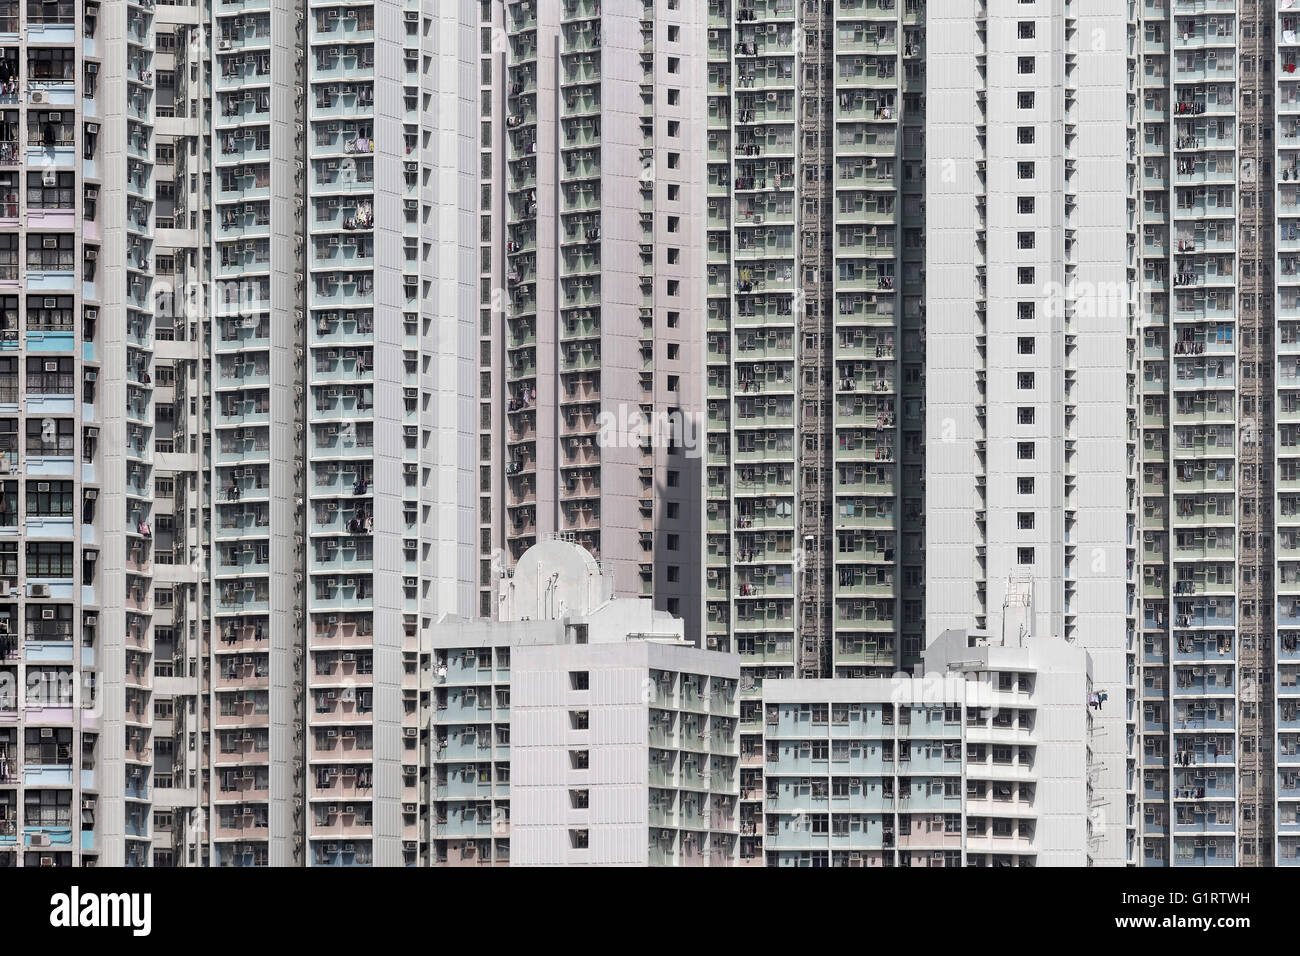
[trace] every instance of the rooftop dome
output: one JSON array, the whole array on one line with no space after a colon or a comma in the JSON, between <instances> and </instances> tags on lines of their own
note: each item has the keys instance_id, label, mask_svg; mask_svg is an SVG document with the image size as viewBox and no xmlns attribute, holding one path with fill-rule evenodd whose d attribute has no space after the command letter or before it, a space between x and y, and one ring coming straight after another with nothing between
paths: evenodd
<instances>
[{"instance_id":1,"label":"rooftop dome","mask_svg":"<svg viewBox=\"0 0 1300 956\"><path fill-rule=\"evenodd\" d=\"M598 561L585 549L572 540L554 537L539 542L528 549L517 562L512 575L501 580L499 617L503 620L557 620L567 615L586 616L612 598L612 583L603 576Z\"/></svg>"}]
</instances>

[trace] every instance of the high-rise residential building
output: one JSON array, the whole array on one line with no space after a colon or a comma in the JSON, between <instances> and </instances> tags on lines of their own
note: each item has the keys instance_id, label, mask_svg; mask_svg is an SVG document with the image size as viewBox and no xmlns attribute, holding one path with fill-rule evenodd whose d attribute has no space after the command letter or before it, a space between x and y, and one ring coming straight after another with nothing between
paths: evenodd
<instances>
[{"instance_id":1,"label":"high-rise residential building","mask_svg":"<svg viewBox=\"0 0 1300 956\"><path fill-rule=\"evenodd\" d=\"M683 621L655 608L648 598L616 598L612 578L587 551L571 540L552 536L531 547L498 582L496 620L445 619L428 632L436 666L432 790L434 861L441 865L733 865L737 856L739 669L737 656L700 649L687 636Z\"/></svg>"},{"instance_id":2,"label":"high-rise residential building","mask_svg":"<svg viewBox=\"0 0 1300 956\"><path fill-rule=\"evenodd\" d=\"M211 865L289 865L303 861L303 810L290 799L301 788L304 714L289 689L301 692L306 670L302 655L305 591L301 575L306 553L302 520L305 477L303 438L306 311L301 234L306 222L304 91L307 23L294 15L297 3L269 2L214 4L210 28L210 255L213 281L211 343L212 552L211 649Z\"/></svg>"},{"instance_id":3,"label":"high-rise residential building","mask_svg":"<svg viewBox=\"0 0 1300 956\"><path fill-rule=\"evenodd\" d=\"M244 0L204 4L0 2L0 612L0 863L7 865L156 865L421 864L430 849L421 835L431 689L417 634L441 614L472 609L474 543L475 131L465 121L477 94L473 54L478 8Z\"/></svg>"},{"instance_id":4,"label":"high-rise residential building","mask_svg":"<svg viewBox=\"0 0 1300 956\"><path fill-rule=\"evenodd\" d=\"M762 733L758 696L764 678L884 676L919 661L923 644L922 611L923 368L926 7L919 0L708 0L707 483L706 640L740 653L743 670L742 732L752 747ZM745 837L746 853L761 857L762 829ZM744 789L754 800L743 812L758 813L761 791L752 779Z\"/></svg>"},{"instance_id":5,"label":"high-rise residential building","mask_svg":"<svg viewBox=\"0 0 1300 956\"><path fill-rule=\"evenodd\" d=\"M1257 829L1272 812L1245 800L1247 787L1257 795L1271 786L1256 775L1274 748L1259 737L1273 675L1259 683L1258 659L1273 641L1265 632L1271 583L1272 431L1273 397L1262 391L1272 377L1271 291L1259 289L1260 272L1270 273L1271 193L1262 204L1255 170L1271 176L1273 158L1261 156L1272 136L1272 120L1260 111L1271 99L1271 54L1258 51L1257 29L1269 36L1271 4L1143 4L1135 37L1141 57L1129 67L1138 76L1140 100L1130 101L1140 122L1134 166L1141 294L1141 393L1130 406L1129 421L1140 421L1141 501L1140 660L1141 668L1139 861L1144 865L1234 865L1263 862L1273 856Z\"/></svg>"},{"instance_id":6,"label":"high-rise residential building","mask_svg":"<svg viewBox=\"0 0 1300 956\"><path fill-rule=\"evenodd\" d=\"M1034 581L1035 635L1079 643L1092 656L1094 686L1111 701L1099 715L1095 863L1122 864L1137 858L1139 718L1138 626L1142 495L1137 483L1144 467L1137 418L1142 389L1137 344L1141 324L1158 320L1139 315L1136 237L1142 219L1137 172L1139 83L1132 10L1119 3L1097 9L1033 1L993 8L983 3L928 11L927 289L926 396L926 628L929 639L968 622L1000 632L1004 598L1022 576Z\"/></svg>"},{"instance_id":7,"label":"high-rise residential building","mask_svg":"<svg viewBox=\"0 0 1300 956\"><path fill-rule=\"evenodd\" d=\"M214 641L214 764L222 785L214 794L214 864L415 865L427 856L418 794L427 776L428 659L421 659L418 632L443 613L467 610L472 598L472 472L474 131L463 120L475 95L472 4L245 2L214 8L213 260L216 277L236 287L239 306L214 327L215 478L219 499L213 565L218 641Z\"/></svg>"},{"instance_id":8,"label":"high-rise residential building","mask_svg":"<svg viewBox=\"0 0 1300 956\"><path fill-rule=\"evenodd\" d=\"M510 803L509 711L496 700L523 655L652 655L626 666L673 674L669 725L674 778L662 788L624 760L641 823L671 831L666 845L589 831L584 849L551 777L568 738L529 738L540 802L530 860L709 862L727 854L724 828L683 824L731 811L680 780L721 751L687 746L685 725L726 715L686 705L688 674L724 688L730 674L693 666L675 639L739 656L739 859L789 864L842 846L786 832L786 797L768 798L764 700L779 704L886 704L869 680L933 665L945 631L1003 634L1031 590L1033 640L1088 652L1094 693L1085 859L1108 866L1300 863L1300 651L1296 315L1300 300L1298 12L1271 0L968 3L938 10L919 0L369 0L0 0L0 865L403 865L520 860L521 843L482 825ZM652 632L671 617L674 641L616 638L584 648L557 631L552 612L499 602L525 554L559 534L591 552L619 594L640 597ZM479 657L459 684L440 676L431 628L450 613ZM486 686L491 719L464 721L436 705ZM1041 817L1019 859L1052 860ZM867 862L905 861L883 842L849 848ZM434 745L442 731L474 726L474 746ZM547 714L556 689L540 677L527 699ZM998 862L972 848L967 790L963 862ZM506 636L472 643L493 618ZM950 854L949 836L916 852ZM1034 706L1057 706L1040 680Z\"/></svg>"},{"instance_id":9,"label":"high-rise residential building","mask_svg":"<svg viewBox=\"0 0 1300 956\"><path fill-rule=\"evenodd\" d=\"M495 575L548 532L571 534L614 576L620 593L644 593L695 631L701 618L702 461L700 443L703 390L705 52L702 5L674 0L512 0L481 4L480 42L479 423L479 612L490 617Z\"/></svg>"},{"instance_id":10,"label":"high-rise residential building","mask_svg":"<svg viewBox=\"0 0 1300 956\"><path fill-rule=\"evenodd\" d=\"M1243 500L1244 559L1249 563L1240 570L1242 632L1239 671L1242 690L1240 757L1240 865L1300 866L1300 707L1296 699L1300 660L1297 644L1300 628L1300 487L1297 483L1297 411L1300 407L1300 287L1300 185L1300 80L1295 79L1298 17L1288 0L1244 5L1241 34L1243 190L1242 252L1250 258L1242 263L1242 312L1249 325L1242 330L1240 347L1251 364L1251 376L1242 378L1242 409L1251 427L1249 444L1243 431L1241 473L1251 513ZM1275 386L1267 374L1276 369Z\"/></svg>"},{"instance_id":11,"label":"high-rise residential building","mask_svg":"<svg viewBox=\"0 0 1300 956\"><path fill-rule=\"evenodd\" d=\"M998 635L966 630L947 630L925 650L923 675L882 679L770 680L763 684L763 816L749 825L764 827L767 866L1083 866L1092 862L1091 815L1094 728L1099 710L1091 701L1091 658L1079 645L1033 635L1023 613ZM1022 585L1012 602L1027 609L1032 589Z\"/></svg>"},{"instance_id":12,"label":"high-rise residential building","mask_svg":"<svg viewBox=\"0 0 1300 956\"><path fill-rule=\"evenodd\" d=\"M0 866L165 865L202 862L205 839L204 548L207 538L204 328L175 290L204 279L201 251L202 75L192 55L200 41L195 8L138 2L6 2L0 12Z\"/></svg>"}]
</instances>

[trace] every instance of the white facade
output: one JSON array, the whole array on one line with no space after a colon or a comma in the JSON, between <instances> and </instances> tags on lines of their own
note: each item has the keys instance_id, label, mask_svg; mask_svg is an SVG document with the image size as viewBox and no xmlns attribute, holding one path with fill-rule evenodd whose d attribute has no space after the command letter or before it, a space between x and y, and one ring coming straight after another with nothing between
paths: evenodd
<instances>
[{"instance_id":1,"label":"white facade","mask_svg":"<svg viewBox=\"0 0 1300 956\"><path fill-rule=\"evenodd\" d=\"M518 648L513 657L512 730L512 865L595 865L733 865L737 847L738 766L736 745L739 663L735 655L699 650L683 643L666 643L626 637L615 643L599 643L601 637L616 638L620 629L605 629L593 620L589 644L530 645Z\"/></svg>"},{"instance_id":2,"label":"white facade","mask_svg":"<svg viewBox=\"0 0 1300 956\"><path fill-rule=\"evenodd\" d=\"M429 631L436 672L433 727L434 859L438 865L731 865L737 852L739 664L736 655L700 650L686 640L684 622L656 609L648 599L614 599L611 581L588 552L571 542L550 537L529 549L499 583L497 620L445 620Z\"/></svg>"},{"instance_id":3,"label":"white facade","mask_svg":"<svg viewBox=\"0 0 1300 956\"><path fill-rule=\"evenodd\" d=\"M1085 651L1060 639L992 639L987 633L949 629L929 645L917 677L900 674L892 678L765 681L763 688L763 812L760 818L742 822L765 830L765 863L770 866L1083 866L1093 862L1092 770L1093 714L1089 706L1091 660Z\"/></svg>"},{"instance_id":4,"label":"white facade","mask_svg":"<svg viewBox=\"0 0 1300 956\"><path fill-rule=\"evenodd\" d=\"M1132 863L1136 844L1135 728L1137 433L1134 425L1136 302L1132 254L1134 182L1126 165L1136 136L1125 102L1134 80L1126 60L1130 13L1122 2L1087 10L1074 3L1037 0L991 9L981 2L928 8L927 305L926 611L928 640L969 621L999 633L1003 602L1022 578L1033 582L1035 634L1078 643L1093 655L1096 685L1113 704L1100 713L1098 789L1103 807L1098 863Z\"/></svg>"},{"instance_id":5,"label":"white facade","mask_svg":"<svg viewBox=\"0 0 1300 956\"><path fill-rule=\"evenodd\" d=\"M418 808L427 751L428 661L420 658L419 632L445 613L468 613L473 600L474 213L477 207L475 136L477 5L468 0L422 8L379 2L348 4L254 1L213 7L213 248L215 276L240 292L231 313L214 324L213 428L216 541L214 558L213 747L219 786L213 789L214 862L223 865L417 865L429 848Z\"/></svg>"}]
</instances>

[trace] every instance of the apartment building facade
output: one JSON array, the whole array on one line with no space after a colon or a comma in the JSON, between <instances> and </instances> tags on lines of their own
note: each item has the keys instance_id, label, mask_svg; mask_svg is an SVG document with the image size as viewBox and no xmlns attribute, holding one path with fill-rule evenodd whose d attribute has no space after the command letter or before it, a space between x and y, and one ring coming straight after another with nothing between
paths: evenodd
<instances>
[{"instance_id":1,"label":"apartment building facade","mask_svg":"<svg viewBox=\"0 0 1300 956\"><path fill-rule=\"evenodd\" d=\"M735 656L697 648L686 636L683 621L654 608L648 598L614 598L613 578L575 541L553 536L534 545L499 582L497 619L445 620L429 631L436 668L432 795L435 865L733 865L738 851L738 661Z\"/></svg>"},{"instance_id":2,"label":"apartment building facade","mask_svg":"<svg viewBox=\"0 0 1300 956\"><path fill-rule=\"evenodd\" d=\"M1286 355L1293 261L1287 254L1287 208L1294 203L1287 114L1296 92L1286 81L1296 58L1287 50L1295 25L1282 3L1185 4L1140 7L1142 274L1145 321L1142 343L1142 795L1142 865L1207 866L1276 865L1295 855L1284 821L1295 816L1286 752L1294 746L1295 709L1288 702L1288 619L1293 618L1290 512L1288 448L1295 443L1288 418L1295 368Z\"/></svg>"},{"instance_id":3,"label":"apartment building facade","mask_svg":"<svg viewBox=\"0 0 1300 956\"><path fill-rule=\"evenodd\" d=\"M222 640L214 646L214 696L222 789L214 843L218 864L418 865L429 851L419 791L426 781L430 662L420 657L418 633L440 614L471 602L472 427L468 410L472 379L472 135L462 120L473 94L473 5L290 3L227 3L215 8L214 134L214 268L241 286L237 320L222 326L214 383L220 524L213 572Z\"/></svg>"},{"instance_id":4,"label":"apartment building facade","mask_svg":"<svg viewBox=\"0 0 1300 956\"><path fill-rule=\"evenodd\" d=\"M1254 58L1245 56L1249 12L1234 5L1208 4L1204 7L1142 8L1142 286L1150 307L1143 335L1143 439L1142 714L1143 862L1164 865L1234 865L1260 861L1259 848L1246 823L1247 804L1240 800L1248 773L1247 709L1245 674L1247 657L1263 649L1259 574L1270 537L1256 524L1273 511L1260 497L1269 488L1254 423L1273 403L1261 396L1255 368L1263 304L1252 279L1268 237L1258 235L1252 188L1256 124Z\"/></svg>"},{"instance_id":5,"label":"apartment building facade","mask_svg":"<svg viewBox=\"0 0 1300 956\"><path fill-rule=\"evenodd\" d=\"M428 848L418 811L403 813L426 776L429 661L419 658L417 631L439 614L473 605L473 214L477 207L471 136L462 118L473 97L474 4L422 12L418 4L310 4L249 0L201 4L23 2L0 3L0 251L3 339L0 343L0 556L0 864L25 866L418 864ZM330 810L345 789L350 812Z\"/></svg>"},{"instance_id":6,"label":"apartment building facade","mask_svg":"<svg viewBox=\"0 0 1300 956\"><path fill-rule=\"evenodd\" d=\"M197 253L201 76L189 70L199 17L194 7L64 1L0 4L0 412L0 565L0 866L167 865L203 862L206 837L204 654L206 498L202 395L206 373L201 324L176 291L203 281L204 258Z\"/></svg>"},{"instance_id":7,"label":"apartment building facade","mask_svg":"<svg viewBox=\"0 0 1300 956\"><path fill-rule=\"evenodd\" d=\"M703 10L680 0L515 0L480 4L479 436L479 613L492 615L495 577L548 532L571 534L614 575L621 593L643 593L696 629L700 616L701 460L703 259Z\"/></svg>"},{"instance_id":8,"label":"apartment building facade","mask_svg":"<svg viewBox=\"0 0 1300 956\"><path fill-rule=\"evenodd\" d=\"M189 3L0 0L0 865L345 865L504 861L511 840L444 829L437 746L438 659L424 632L446 613L502 618L499 580L551 532L573 536L628 593L682 619L690 642L740 655L740 858L796 863L823 847L788 842L782 798L766 800L764 681L871 679L914 667L946 629L1004 630L1003 601L1026 573L1035 582L1033 632L1087 649L1095 692L1089 859L1101 865L1294 865L1300 858L1297 680L1296 374L1297 17L1283 2L1156 0L1092 9L1061 0L937 9L906 0L463 0L445 4L235 0ZM489 811L506 802L493 743ZM686 819L682 795L646 818ZM684 862L683 826L661 860ZM673 727L696 712L673 705Z\"/></svg>"},{"instance_id":9,"label":"apartment building facade","mask_svg":"<svg viewBox=\"0 0 1300 956\"><path fill-rule=\"evenodd\" d=\"M919 660L922 648L923 266L926 11L924 3L887 0L712 0L708 5L708 120L706 641L736 651L743 663L742 733L751 746L762 736L759 696L764 679L884 675ZM744 854L761 857L762 830L744 836ZM747 813L760 811L752 779Z\"/></svg>"},{"instance_id":10,"label":"apartment building facade","mask_svg":"<svg viewBox=\"0 0 1300 956\"><path fill-rule=\"evenodd\" d=\"M1140 455L1136 417L1139 393L1137 339L1147 318L1139 314L1136 239L1140 221L1137 175L1137 72L1133 12L1119 3L1094 10L1071 3L1021 3L928 10L929 136L926 229L927 314L944 318L926 333L926 631L929 639L968 620L1000 632L1005 596L1023 576L1034 581L1034 634L1076 642L1092 655L1094 687L1111 702L1097 717L1099 844L1091 856L1100 865L1136 862L1138 817L1138 667Z\"/></svg>"},{"instance_id":11,"label":"apartment building facade","mask_svg":"<svg viewBox=\"0 0 1300 956\"><path fill-rule=\"evenodd\" d=\"M1092 750L1095 709L1089 705L1091 661L1086 651L1061 639L993 640L987 633L949 630L926 649L923 675L891 678L766 681L763 688L764 730L762 751L745 757L763 766L763 815L742 825L765 829L764 862L770 866L1084 866L1092 863Z\"/></svg>"}]
</instances>

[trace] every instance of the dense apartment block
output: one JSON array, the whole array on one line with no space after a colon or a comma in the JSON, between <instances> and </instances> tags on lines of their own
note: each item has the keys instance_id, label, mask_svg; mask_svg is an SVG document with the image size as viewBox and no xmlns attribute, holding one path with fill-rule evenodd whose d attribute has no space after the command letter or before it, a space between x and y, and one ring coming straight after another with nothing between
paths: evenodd
<instances>
[{"instance_id":1,"label":"dense apartment block","mask_svg":"<svg viewBox=\"0 0 1300 956\"><path fill-rule=\"evenodd\" d=\"M194 72L197 8L140 2L0 2L0 866L173 865L204 862L206 713L203 683L206 517L203 323L174 292L204 277L198 234L201 74Z\"/></svg>"},{"instance_id":2,"label":"dense apartment block","mask_svg":"<svg viewBox=\"0 0 1300 956\"><path fill-rule=\"evenodd\" d=\"M699 649L686 639L683 621L655 609L648 598L614 598L613 578L574 540L556 537L534 544L499 582L496 620L445 620L429 632L436 664L432 795L435 861L439 865L596 865L733 866L738 849L738 659L733 655Z\"/></svg>"},{"instance_id":3,"label":"dense apartment block","mask_svg":"<svg viewBox=\"0 0 1300 956\"><path fill-rule=\"evenodd\" d=\"M1240 799L1259 756L1260 714L1250 719L1256 739L1248 739L1248 712L1264 703L1247 697L1246 660L1263 651L1261 627L1271 569L1263 565L1271 535L1259 525L1273 512L1266 450L1258 444L1274 402L1260 392L1261 349L1272 345L1259 323L1271 310L1254 281L1271 228L1253 183L1260 155L1256 59L1244 55L1263 4L1143 5L1140 42L1141 282L1146 325L1142 332L1142 380L1141 417L1142 578L1141 853L1146 865L1234 865L1270 858L1246 816L1261 812Z\"/></svg>"},{"instance_id":4,"label":"dense apartment block","mask_svg":"<svg viewBox=\"0 0 1300 956\"><path fill-rule=\"evenodd\" d=\"M1113 703L1095 718L1104 729L1097 739L1099 801L1106 807L1092 859L1101 864L1135 863L1138 850L1138 670L1142 452L1137 421L1140 388L1137 340L1150 315L1139 315L1136 241L1142 213L1136 175L1139 131L1135 110L1139 87L1134 12L1124 5L1049 4L1041 0L996 6L978 1L928 12L927 315L943 319L928 329L926 349L926 630L929 640L968 621L998 633L1007 589L1025 575L1034 582L1035 634L1079 644L1092 655L1094 685Z\"/></svg>"},{"instance_id":5,"label":"dense apartment block","mask_svg":"<svg viewBox=\"0 0 1300 956\"><path fill-rule=\"evenodd\" d=\"M769 680L763 686L764 729L762 750L745 758L763 766L762 815L742 821L742 833L760 827L765 831L764 862L770 866L950 867L955 866L1084 866L1093 862L1092 776L1097 768L1092 755L1095 709L1089 704L1091 660L1083 648L1060 639L1045 640L1014 631L995 640L986 632L947 631L926 649L923 676L887 679Z\"/></svg>"},{"instance_id":6,"label":"dense apartment block","mask_svg":"<svg viewBox=\"0 0 1300 956\"><path fill-rule=\"evenodd\" d=\"M272 705L272 687L302 687L301 645L303 584L291 576L304 558L298 488L304 475L300 428L294 432L304 366L305 316L299 252L294 238L303 227L305 188L299 155L306 135L296 119L301 106L284 94L303 74L307 24L292 18L293 3L216 4L212 19L211 256L217 310L212 335L211 424L213 503L212 604L212 866L283 865L302 859L301 824L289 799L304 776L300 747L293 740L302 733L302 710L284 693ZM293 37L273 37L273 18L278 31L294 30Z\"/></svg>"},{"instance_id":7,"label":"dense apartment block","mask_svg":"<svg viewBox=\"0 0 1300 956\"><path fill-rule=\"evenodd\" d=\"M701 4L669 0L512 0L481 4L480 45L481 118L479 482L480 614L491 616L495 575L548 533L567 533L597 556L623 593L644 593L695 630L700 621L701 440L704 273L704 37Z\"/></svg>"},{"instance_id":8,"label":"dense apartment block","mask_svg":"<svg viewBox=\"0 0 1300 956\"><path fill-rule=\"evenodd\" d=\"M1141 855L1143 865L1218 866L1283 864L1296 853L1285 833L1296 781L1285 765L1294 743L1295 707L1288 704L1288 620L1294 620L1294 566L1286 560L1295 538L1286 526L1295 503L1286 492L1295 430L1287 424L1295 369L1286 355L1295 258L1287 254L1294 159L1288 152L1288 111L1297 91L1286 79L1294 69L1294 20L1281 3L1144 4L1140 9L1140 157L1141 277L1143 306L1141 427L1142 573Z\"/></svg>"},{"instance_id":9,"label":"dense apartment block","mask_svg":"<svg viewBox=\"0 0 1300 956\"><path fill-rule=\"evenodd\" d=\"M966 0L939 9L918 0L0 0L0 866L330 866L528 863L855 865L1300 865L1300 478L1300 77L1300 15L1289 0ZM909 702L930 671L954 677L952 700Z\"/></svg>"},{"instance_id":10,"label":"dense apartment block","mask_svg":"<svg viewBox=\"0 0 1300 956\"><path fill-rule=\"evenodd\" d=\"M739 652L743 667L742 732L752 746L761 734L758 699L763 679L884 675L919 660L922 647L922 553L923 266L926 5L913 0L709 0L708 11L706 642ZM762 830L748 836L749 852L761 856Z\"/></svg>"},{"instance_id":11,"label":"dense apartment block","mask_svg":"<svg viewBox=\"0 0 1300 956\"><path fill-rule=\"evenodd\" d=\"M0 2L0 723L0 864L26 866L419 864L429 850L418 791L426 781L430 661L419 656L418 630L443 613L471 607L475 172L465 113L475 96L473 8L422 12L419 5L228 0L212 4Z\"/></svg>"},{"instance_id":12,"label":"dense apartment block","mask_svg":"<svg viewBox=\"0 0 1300 956\"><path fill-rule=\"evenodd\" d=\"M220 325L213 389L219 519L213 569L217 628L213 671L219 796L214 796L214 865L414 865L429 852L419 793L430 770L425 762L430 662L419 655L419 629L469 601L472 426L466 409L473 377L468 345L472 333L471 136L461 117L473 95L472 21L460 7L422 11L419 4L241 2L215 8L214 270L237 287L239 308Z\"/></svg>"}]
</instances>

